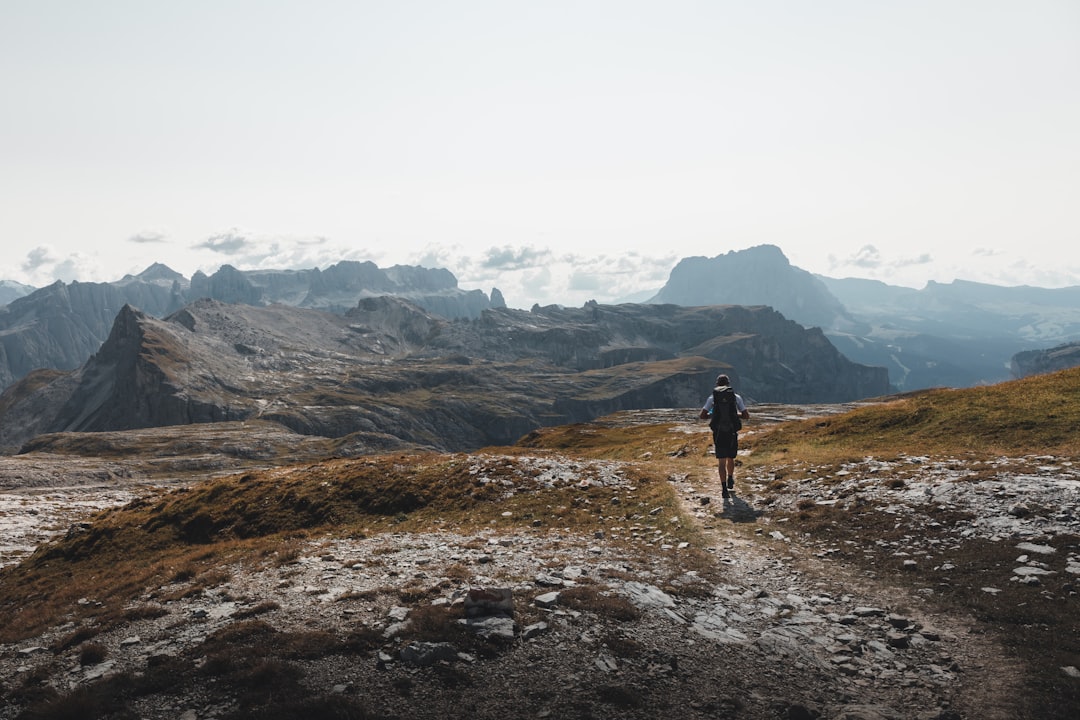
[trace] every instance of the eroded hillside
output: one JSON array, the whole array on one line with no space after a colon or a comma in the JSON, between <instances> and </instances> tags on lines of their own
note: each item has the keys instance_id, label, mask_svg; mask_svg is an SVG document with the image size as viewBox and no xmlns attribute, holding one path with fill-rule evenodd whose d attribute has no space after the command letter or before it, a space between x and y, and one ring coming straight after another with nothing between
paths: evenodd
<instances>
[{"instance_id":1,"label":"eroded hillside","mask_svg":"<svg viewBox=\"0 0 1080 720\"><path fill-rule=\"evenodd\" d=\"M0 452L16 452L39 434L69 431L112 431L186 424L257 420L273 421L301 434L333 438L352 436L354 445L376 450L388 447L387 438L396 438L398 446L453 451L507 444L538 427L588 420L620 410L689 405L723 371L741 379L743 391L757 401L836 402L883 394L888 388L884 370L851 364L817 331L804 329L766 307L588 306L580 309L544 308L529 313L507 309L487 310L479 320L453 322L430 314L399 298L367 298L344 315L279 305L265 307L200 300L161 320L126 305L119 313L108 339L85 365L70 373L38 372L27 377L0 395Z\"/></svg>"}]
</instances>

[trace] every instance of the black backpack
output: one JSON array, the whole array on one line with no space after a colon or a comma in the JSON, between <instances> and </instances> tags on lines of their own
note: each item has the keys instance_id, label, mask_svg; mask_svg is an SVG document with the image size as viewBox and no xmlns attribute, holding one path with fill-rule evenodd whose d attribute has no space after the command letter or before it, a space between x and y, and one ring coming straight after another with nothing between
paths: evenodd
<instances>
[{"instance_id":1,"label":"black backpack","mask_svg":"<svg viewBox=\"0 0 1080 720\"><path fill-rule=\"evenodd\" d=\"M712 392L713 400L713 411L710 420L710 427L715 431L730 433L741 430L742 425L734 391L730 386L719 386L714 388Z\"/></svg>"}]
</instances>

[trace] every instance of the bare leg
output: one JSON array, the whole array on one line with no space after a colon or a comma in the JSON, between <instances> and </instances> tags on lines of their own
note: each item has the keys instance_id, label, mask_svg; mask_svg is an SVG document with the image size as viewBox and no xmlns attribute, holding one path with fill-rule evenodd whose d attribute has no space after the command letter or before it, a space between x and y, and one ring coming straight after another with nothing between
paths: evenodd
<instances>
[{"instance_id":1,"label":"bare leg","mask_svg":"<svg viewBox=\"0 0 1080 720\"><path fill-rule=\"evenodd\" d=\"M728 469L727 458L718 458L718 471L722 493L722 497L726 499L729 495L727 487Z\"/></svg>"}]
</instances>

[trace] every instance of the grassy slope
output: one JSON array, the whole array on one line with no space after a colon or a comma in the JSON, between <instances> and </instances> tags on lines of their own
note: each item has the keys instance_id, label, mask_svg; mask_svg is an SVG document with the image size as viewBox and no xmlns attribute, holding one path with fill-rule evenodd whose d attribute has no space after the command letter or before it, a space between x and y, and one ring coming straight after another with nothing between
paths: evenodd
<instances>
[{"instance_id":1,"label":"grassy slope","mask_svg":"<svg viewBox=\"0 0 1080 720\"><path fill-rule=\"evenodd\" d=\"M871 456L882 461L919 455L938 460L961 459L967 479L1011 477L1029 465L1045 464L1049 455L1074 464L1080 457L1080 368L985 387L957 390L932 390L835 416L781 424L748 438L745 465L775 478L765 492L784 493L811 477L818 481L847 463ZM1073 717L1080 704L1080 682L1065 677L1061 667L1080 667L1080 610L1077 578L1063 571L1067 554L1080 552L1080 537L1054 535L1056 575L1047 576L1037 591L1007 582L996 595L982 591L988 577L1000 577L1016 564L1016 543L971 538L958 544L951 529L971 518L927 505L915 524L905 523L875 503L849 502L845 507L820 505L804 500L792 512L780 513L790 533L803 535L808 545L841 550L833 556L875 576L884 572L879 558L863 551L877 542L903 544L912 536L919 537L924 546L947 547L952 569L944 580L928 562L907 573L889 572L887 581L913 589L933 587L937 604L948 612L975 617L984 632L992 632L1029 668L1030 702L1035 717ZM875 477L885 486L903 488L904 474L883 472ZM1034 510L1053 515L1057 507Z\"/></svg>"},{"instance_id":2,"label":"grassy slope","mask_svg":"<svg viewBox=\"0 0 1080 720\"><path fill-rule=\"evenodd\" d=\"M837 416L786 424L753 442L754 463L767 464L794 457L809 462L840 462L871 455L904 453L942 455L981 454L1016 456L1039 453L1080 455L1080 368L1055 374L1036 376L986 387L955 390L927 390L883 404L870 406Z\"/></svg>"},{"instance_id":3,"label":"grassy slope","mask_svg":"<svg viewBox=\"0 0 1080 720\"><path fill-rule=\"evenodd\" d=\"M155 500L144 500L97 514L87 528L45 546L21 564L0 570L0 612L12 620L0 629L0 641L14 641L54 624L74 611L103 624L122 616L124 606L181 574L195 578L229 562L245 559L256 563L281 552L291 539L330 535L360 536L433 530L517 529L523 532L571 531L589 534L605 528L607 521L597 512L618 495L627 515L642 516L635 521L653 531L661 522L643 510L664 506L676 513L678 500L665 476L629 464L622 471L633 490L565 485L548 488L529 482L540 470L527 457L545 455L545 451L533 451L517 458L481 452L473 455L401 454L332 460L247 473L203 482ZM679 540L693 540L692 522L684 522ZM501 480L525 489L507 498ZM82 597L94 597L102 606L87 607L77 604ZM579 470L584 477L592 472L587 462Z\"/></svg>"}]
</instances>

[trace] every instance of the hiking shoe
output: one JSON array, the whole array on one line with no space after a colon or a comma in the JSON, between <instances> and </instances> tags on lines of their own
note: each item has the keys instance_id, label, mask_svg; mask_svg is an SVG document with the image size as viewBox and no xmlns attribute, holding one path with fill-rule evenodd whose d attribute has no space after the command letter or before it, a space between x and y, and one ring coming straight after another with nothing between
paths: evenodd
<instances>
[{"instance_id":1,"label":"hiking shoe","mask_svg":"<svg viewBox=\"0 0 1080 720\"><path fill-rule=\"evenodd\" d=\"M730 494L726 488L725 487L722 491L722 498L727 500L730 496Z\"/></svg>"},{"instance_id":2,"label":"hiking shoe","mask_svg":"<svg viewBox=\"0 0 1080 720\"><path fill-rule=\"evenodd\" d=\"M734 486L734 477L732 476L728 478L727 483L726 485L727 489L732 489Z\"/></svg>"}]
</instances>

